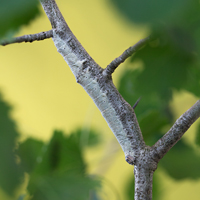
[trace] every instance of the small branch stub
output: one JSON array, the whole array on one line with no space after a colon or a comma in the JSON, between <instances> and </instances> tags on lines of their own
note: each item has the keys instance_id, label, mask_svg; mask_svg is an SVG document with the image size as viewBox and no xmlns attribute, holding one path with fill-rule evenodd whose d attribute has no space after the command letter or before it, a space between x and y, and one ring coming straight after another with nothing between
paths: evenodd
<instances>
[{"instance_id":1,"label":"small branch stub","mask_svg":"<svg viewBox=\"0 0 200 200\"><path fill-rule=\"evenodd\" d=\"M149 37L142 39L134 45L125 50L121 55L113 60L104 70L103 74L106 76L110 76L121 63L122 63L134 53L139 50L139 49L145 45L151 40L152 40L152 38L150 35Z\"/></svg>"},{"instance_id":2,"label":"small branch stub","mask_svg":"<svg viewBox=\"0 0 200 200\"><path fill-rule=\"evenodd\" d=\"M42 32L35 34L26 35L10 39L10 40L5 41L1 41L0 44L0 45L5 46L9 44L17 43L28 42L38 41L50 38L54 37L53 36L53 30L49 30L51 31Z\"/></svg>"},{"instance_id":3,"label":"small branch stub","mask_svg":"<svg viewBox=\"0 0 200 200\"><path fill-rule=\"evenodd\" d=\"M141 97L140 97L133 106L133 108L134 110L140 101L141 99Z\"/></svg>"}]
</instances>

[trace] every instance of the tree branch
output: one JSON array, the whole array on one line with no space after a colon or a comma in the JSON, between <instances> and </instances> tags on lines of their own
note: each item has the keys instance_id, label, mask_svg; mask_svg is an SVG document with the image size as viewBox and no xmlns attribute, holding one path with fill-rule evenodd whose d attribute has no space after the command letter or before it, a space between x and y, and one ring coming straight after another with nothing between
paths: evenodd
<instances>
[{"instance_id":1,"label":"tree branch","mask_svg":"<svg viewBox=\"0 0 200 200\"><path fill-rule=\"evenodd\" d=\"M111 76L111 75L120 64L122 63L134 53L140 49L142 47L148 43L148 42L152 40L152 37L150 36L148 37L147 37L143 39L142 39L134 45L125 50L120 56L116 58L105 68L103 73L107 76Z\"/></svg>"},{"instance_id":2,"label":"tree branch","mask_svg":"<svg viewBox=\"0 0 200 200\"><path fill-rule=\"evenodd\" d=\"M81 85L93 100L107 122L112 131L116 137L124 152L126 160L129 164L135 165L134 171L135 175L135 200L152 200L152 186L153 174L157 167L157 163L182 136L187 130L200 116L200 100L177 120L171 129L152 147L147 146L144 141L134 110L121 96L113 83L111 75L117 67L135 52L148 42L154 38L150 37L141 40L133 46L128 49L120 56L111 62L104 70L93 60L74 35L65 21L55 1L56 0L40 0L41 3L45 12L48 17L52 27L51 31L47 32L53 40L58 51L63 57L68 64L76 78L77 82ZM23 36L14 40L29 42L43 38L45 36L40 33L41 37L36 34L29 36ZM134 107L136 106L139 101L137 101Z\"/></svg>"},{"instance_id":3,"label":"tree branch","mask_svg":"<svg viewBox=\"0 0 200 200\"><path fill-rule=\"evenodd\" d=\"M72 32L65 21L54 0L40 0L44 10L46 13L51 23L53 30L53 40L56 47L58 51L63 57L68 64L76 78L77 82L82 85L85 90L93 100L107 122L112 131L115 135L117 139L123 150L126 157L131 158L131 164L133 164L137 157L140 151L140 149L145 147L145 145L141 131L136 117L133 109L122 97L114 85L111 77L108 77L103 74L103 70L91 57L82 46Z\"/></svg>"},{"instance_id":4,"label":"tree branch","mask_svg":"<svg viewBox=\"0 0 200 200\"><path fill-rule=\"evenodd\" d=\"M11 40L5 41L1 41L0 44L1 45L5 46L9 44L17 43L28 42L38 41L46 39L53 37L53 30L48 30L50 31L42 32L35 34L26 35L10 39Z\"/></svg>"},{"instance_id":5,"label":"tree branch","mask_svg":"<svg viewBox=\"0 0 200 200\"><path fill-rule=\"evenodd\" d=\"M141 100L141 96L135 103L132 107L134 109L134 111L140 101Z\"/></svg>"},{"instance_id":6,"label":"tree branch","mask_svg":"<svg viewBox=\"0 0 200 200\"><path fill-rule=\"evenodd\" d=\"M134 168L135 182L135 190L134 199L137 200L150 200L152 199L152 195L153 179L153 175L154 171L149 171L142 167L135 166Z\"/></svg>"},{"instance_id":7,"label":"tree branch","mask_svg":"<svg viewBox=\"0 0 200 200\"><path fill-rule=\"evenodd\" d=\"M200 100L197 101L197 102L178 119L176 121L169 131L160 139L156 143L153 147L154 151L154 159L156 159L159 161L171 148L180 140L183 135L190 127L200 116Z\"/></svg>"}]
</instances>

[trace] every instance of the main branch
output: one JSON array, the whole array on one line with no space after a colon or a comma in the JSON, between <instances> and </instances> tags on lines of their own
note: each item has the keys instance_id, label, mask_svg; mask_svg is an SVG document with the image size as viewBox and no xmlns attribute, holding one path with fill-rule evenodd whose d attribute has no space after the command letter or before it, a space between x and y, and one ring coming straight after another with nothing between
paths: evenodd
<instances>
[{"instance_id":1,"label":"main branch","mask_svg":"<svg viewBox=\"0 0 200 200\"><path fill-rule=\"evenodd\" d=\"M126 160L129 164L135 165L134 171L135 175L135 200L152 200L152 186L153 174L157 167L158 162L164 155L181 137L189 127L200 115L200 100L193 107L180 117L167 134L152 147L148 147L145 143L133 108L124 100L115 87L112 81L112 74L119 64L123 62L131 55L153 38L148 37L140 41L135 45L126 50L124 53L109 64L106 69L102 69L91 57L82 46L71 31L64 19L55 2L55 0L41 0L41 3L51 23L53 30L53 40L58 51L63 57L68 64L75 76L78 83L82 85L86 92L89 94L107 122L112 131L115 135L124 152Z\"/></svg>"},{"instance_id":2,"label":"main branch","mask_svg":"<svg viewBox=\"0 0 200 200\"><path fill-rule=\"evenodd\" d=\"M138 123L136 116L132 107L124 100L115 87L112 81L112 78L104 74L102 69L91 57L82 46L76 38L70 29L65 21L54 0L41 0L41 3L51 23L53 30L53 40L58 51L63 57L68 64L76 78L77 82L83 86L83 87L93 100L101 112L103 116L119 142L124 152L126 157L131 157L134 161L138 156L139 150L145 147L145 145Z\"/></svg>"},{"instance_id":3,"label":"main branch","mask_svg":"<svg viewBox=\"0 0 200 200\"><path fill-rule=\"evenodd\" d=\"M119 64L123 62L130 56L153 38L149 37L141 40L133 46L128 49L121 55L109 64L106 69L102 69L91 57L86 51L71 31L63 17L55 1L56 0L40 0L44 10L50 21L52 28L49 32L20 37L13 40L13 42L31 42L35 40L45 39L51 36L57 49L68 64L76 78L76 80L85 90L89 94L107 122L112 131L116 137L124 152L126 161L130 164L135 166L134 168L135 180L135 200L152 200L152 186L153 174L157 167L159 160L166 154L188 129L200 116L200 100L180 117L171 128L154 146L150 147L145 144L134 110L139 100L136 103L133 108L123 99L114 85L112 79L111 75L118 66ZM9 44L5 42L4 45Z\"/></svg>"}]
</instances>

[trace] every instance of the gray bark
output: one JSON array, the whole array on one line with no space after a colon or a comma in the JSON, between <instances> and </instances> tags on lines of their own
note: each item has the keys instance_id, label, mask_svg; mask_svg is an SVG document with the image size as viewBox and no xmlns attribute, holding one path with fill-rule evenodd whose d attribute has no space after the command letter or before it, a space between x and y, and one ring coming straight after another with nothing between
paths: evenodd
<instances>
[{"instance_id":1,"label":"gray bark","mask_svg":"<svg viewBox=\"0 0 200 200\"><path fill-rule=\"evenodd\" d=\"M126 160L129 164L134 165L135 183L135 200L152 200L152 190L153 172L157 169L157 165L160 160L181 138L188 129L200 116L200 99L187 111L179 118L168 132L151 147L147 146L144 141L134 110L122 97L114 85L112 79L112 74L119 64L125 61L130 55L138 50L149 41L152 39L148 37L138 42L138 43L124 51L122 55L115 59L108 65L106 69L101 68L91 57L76 38L68 26L57 6L55 0L40 0L44 10L51 23L52 30L48 32L48 37L52 37L55 45L58 51L68 64L76 78L77 83L81 85L93 100L107 122L122 148ZM35 38L36 41L38 37L32 37L31 41ZM43 39L45 39L43 34Z\"/></svg>"},{"instance_id":2,"label":"gray bark","mask_svg":"<svg viewBox=\"0 0 200 200\"><path fill-rule=\"evenodd\" d=\"M41 3L51 23L53 30L53 40L58 51L63 57L68 64L76 78L77 82L82 85L85 90L93 100L107 122L122 148L126 160L129 164L134 165L135 183L135 200L152 200L152 188L153 174L157 167L158 162L181 137L200 115L200 100L177 120L173 126L154 146L150 147L145 144L134 110L121 96L115 87L112 81L112 74L117 66L143 45L150 40L150 37L144 39L140 41L135 45L127 50L120 56L108 65L106 69L102 69L90 56L72 33L59 10L54 0L41 0Z\"/></svg>"},{"instance_id":3,"label":"gray bark","mask_svg":"<svg viewBox=\"0 0 200 200\"><path fill-rule=\"evenodd\" d=\"M53 32L51 29L50 31L44 32L42 32L35 34L26 35L14 38L10 40L5 41L1 41L0 44L0 45L5 46L9 44L17 43L28 42L38 41L46 39L53 37Z\"/></svg>"}]
</instances>

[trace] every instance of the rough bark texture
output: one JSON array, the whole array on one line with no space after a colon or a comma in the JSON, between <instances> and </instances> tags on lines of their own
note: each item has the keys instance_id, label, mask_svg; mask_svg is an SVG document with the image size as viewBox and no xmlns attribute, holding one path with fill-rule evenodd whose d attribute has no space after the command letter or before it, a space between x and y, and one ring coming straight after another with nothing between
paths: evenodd
<instances>
[{"instance_id":1,"label":"rough bark texture","mask_svg":"<svg viewBox=\"0 0 200 200\"><path fill-rule=\"evenodd\" d=\"M192 124L200 115L200 101L199 101L178 119L168 133L163 136L154 146L150 147L146 146L135 114L133 108L124 100L115 87L112 81L112 74L117 66L143 45L150 40L150 37L144 39L140 41L135 45L126 50L124 53L108 65L106 69L102 69L90 56L85 50L73 34L66 23L57 6L54 0L41 0L41 3L52 25L53 31L53 40L58 51L63 57L68 64L76 78L77 82L82 85L85 90L93 100L107 122L112 131L115 135L124 152L126 161L131 165L135 165L134 169L135 179L135 200L152 200L152 186L153 174L157 167L159 161L172 146L176 143Z\"/></svg>"},{"instance_id":2,"label":"rough bark texture","mask_svg":"<svg viewBox=\"0 0 200 200\"><path fill-rule=\"evenodd\" d=\"M40 0L44 10L50 21L53 29L49 32L49 36L53 38L54 43L58 51L63 57L71 69L78 83L82 85L85 90L93 100L107 122L109 126L119 142L124 152L126 161L130 164L136 166L134 167L135 181L135 200L152 200L152 186L153 174L157 167L159 161L176 143L188 129L200 116L200 100L180 117L171 128L154 146L150 147L145 144L134 110L121 96L115 87L112 81L112 74L119 64L123 62L133 53L150 40L150 37L141 40L136 44L128 49L120 56L108 65L106 69L103 69L93 60L73 34L65 21L54 0Z\"/></svg>"},{"instance_id":3,"label":"rough bark texture","mask_svg":"<svg viewBox=\"0 0 200 200\"><path fill-rule=\"evenodd\" d=\"M145 147L145 145L133 108L124 100L115 87L112 81L112 77L105 74L103 69L92 59L79 42L73 34L67 25L63 20L64 20L55 3L55 1L41 1L44 9L48 17L51 22L53 30L53 40L58 51L63 57L68 64L72 71L78 83L82 85L85 90L90 96L98 107L109 126L115 135L121 146L126 156L135 157L140 149ZM55 12L57 14L54 16Z\"/></svg>"},{"instance_id":4,"label":"rough bark texture","mask_svg":"<svg viewBox=\"0 0 200 200\"><path fill-rule=\"evenodd\" d=\"M159 158L159 160L178 142L181 138L183 135L189 128L200 116L200 100L198 100L191 108L182 115L176 121L169 131L153 146L153 148Z\"/></svg>"},{"instance_id":5,"label":"rough bark texture","mask_svg":"<svg viewBox=\"0 0 200 200\"><path fill-rule=\"evenodd\" d=\"M53 32L51 29L50 31L37 33L37 34L24 35L24 36L17 37L8 41L1 41L0 45L1 45L5 46L9 44L16 43L29 42L38 41L46 39L53 37Z\"/></svg>"}]
</instances>

